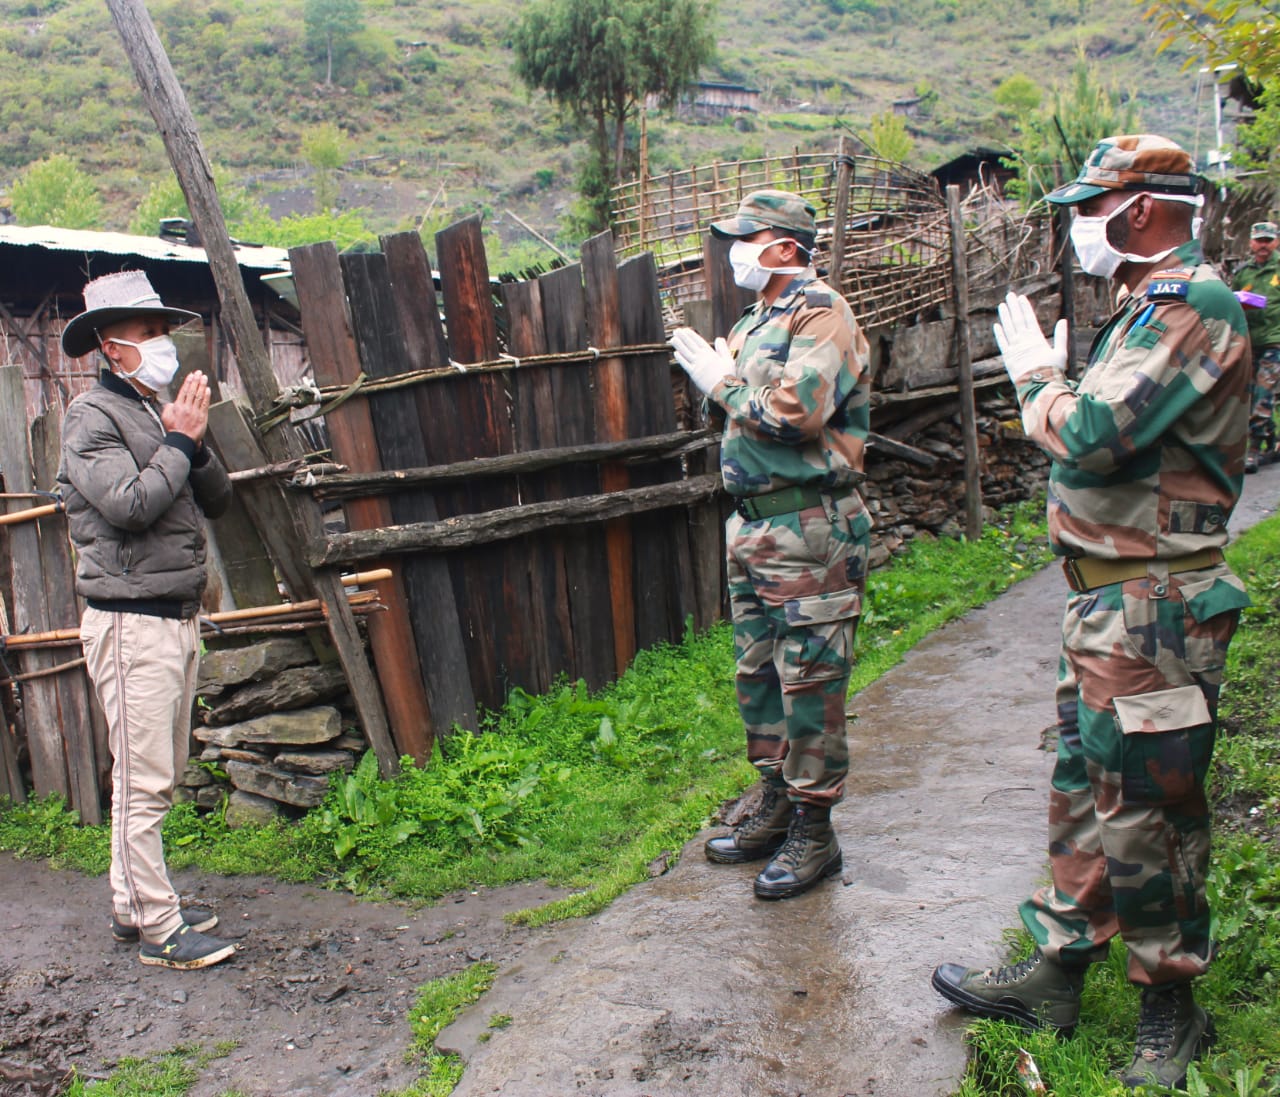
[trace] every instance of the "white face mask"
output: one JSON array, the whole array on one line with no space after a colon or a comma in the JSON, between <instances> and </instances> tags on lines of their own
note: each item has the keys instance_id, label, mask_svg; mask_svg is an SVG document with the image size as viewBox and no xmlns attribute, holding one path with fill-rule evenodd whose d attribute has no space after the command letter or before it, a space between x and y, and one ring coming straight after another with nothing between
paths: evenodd
<instances>
[{"instance_id":1,"label":"white face mask","mask_svg":"<svg viewBox=\"0 0 1280 1097\"><path fill-rule=\"evenodd\" d=\"M788 242L789 238L783 238L760 243L753 243L740 239L734 241L729 251L729 260L733 270L734 281L739 286L754 292L760 292L766 287L773 275L787 273L792 274L804 272L808 266L776 267L764 267L759 262L760 257L765 250L777 244ZM796 241L791 240L797 247L801 247Z\"/></svg>"},{"instance_id":2,"label":"white face mask","mask_svg":"<svg viewBox=\"0 0 1280 1097\"><path fill-rule=\"evenodd\" d=\"M154 392L167 387L178 371L179 363L177 348L171 337L163 335L137 343L119 338L111 338L106 341L135 348L140 354L140 364L131 372L120 371L122 376L135 381Z\"/></svg>"},{"instance_id":3,"label":"white face mask","mask_svg":"<svg viewBox=\"0 0 1280 1097\"><path fill-rule=\"evenodd\" d=\"M1176 249L1170 248L1149 257L1116 251L1107 238L1107 226L1110 220L1124 211L1140 196L1140 191L1108 214L1100 216L1085 216L1075 213L1070 230L1070 237L1082 269L1089 274L1110 279L1123 262L1128 261L1143 264L1154 263L1166 257ZM1203 205L1203 196L1190 196L1150 194L1152 200L1171 201L1191 205L1198 209ZM1192 238L1198 237L1198 227L1193 219Z\"/></svg>"}]
</instances>

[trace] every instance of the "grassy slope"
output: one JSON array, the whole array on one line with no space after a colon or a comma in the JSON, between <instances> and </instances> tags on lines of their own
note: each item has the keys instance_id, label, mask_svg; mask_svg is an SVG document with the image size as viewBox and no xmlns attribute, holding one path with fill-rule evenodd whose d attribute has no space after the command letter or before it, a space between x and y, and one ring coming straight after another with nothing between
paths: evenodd
<instances>
[{"instance_id":1,"label":"grassy slope","mask_svg":"<svg viewBox=\"0 0 1280 1097\"><path fill-rule=\"evenodd\" d=\"M511 72L509 28L521 9L520 0L436 4L421 0L365 0L360 64L340 71L340 86L324 88L322 71L306 60L300 0L155 0L149 5L192 104L211 158L275 199L276 210L308 205L307 191L286 174L302 162L300 141L309 127L332 120L348 131L352 158L378 157L367 171L348 174L346 200L375 208L375 228L406 227L422 216L511 209L551 233L570 198L581 144L540 95L529 99ZM1104 64L1107 79L1139 96L1147 126L1193 141L1192 80L1171 56L1158 57L1137 7L1090 0L905 0L893 5L864 0L828 0L807 5L778 5L771 0L721 4L718 60L705 76L761 87L770 107L742 133L730 121L697 126L656 118L650 129L654 170L805 148L830 148L838 132L866 132L869 118L926 83L941 95L932 116L913 120L918 165L928 167L975 144L998 144L1005 129L993 120L992 91L1005 76L1023 70L1046 86L1065 79L1080 47ZM0 0L0 192L24 165L54 151L67 151L100 177L112 227L122 227L149 184L167 170L162 147L138 94L107 11L100 0Z\"/></svg>"}]
</instances>

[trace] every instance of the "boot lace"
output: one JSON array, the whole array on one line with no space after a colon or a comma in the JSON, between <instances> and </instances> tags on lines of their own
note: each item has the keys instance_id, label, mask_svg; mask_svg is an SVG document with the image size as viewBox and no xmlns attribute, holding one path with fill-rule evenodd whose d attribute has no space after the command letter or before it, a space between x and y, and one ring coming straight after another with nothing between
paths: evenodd
<instances>
[{"instance_id":1,"label":"boot lace","mask_svg":"<svg viewBox=\"0 0 1280 1097\"><path fill-rule=\"evenodd\" d=\"M1173 1046L1178 1005L1173 995L1149 993L1142 998L1136 1040L1135 1054L1148 1062L1167 1056Z\"/></svg>"},{"instance_id":2,"label":"boot lace","mask_svg":"<svg viewBox=\"0 0 1280 1097\"><path fill-rule=\"evenodd\" d=\"M997 969L988 969L984 974L984 982L990 985L1003 985L1019 983L1025 979L1039 964L1042 956L1037 952L1028 958L1011 965L1002 966Z\"/></svg>"},{"instance_id":3,"label":"boot lace","mask_svg":"<svg viewBox=\"0 0 1280 1097\"><path fill-rule=\"evenodd\" d=\"M748 837L763 829L772 816L779 794L778 790L771 788L767 788L758 808L739 825L736 832L743 837Z\"/></svg>"},{"instance_id":4,"label":"boot lace","mask_svg":"<svg viewBox=\"0 0 1280 1097\"><path fill-rule=\"evenodd\" d=\"M809 821L807 816L798 814L792 817L786 838L773 859L773 863L781 863L791 868L795 868L803 861L809 837L807 827Z\"/></svg>"}]
</instances>

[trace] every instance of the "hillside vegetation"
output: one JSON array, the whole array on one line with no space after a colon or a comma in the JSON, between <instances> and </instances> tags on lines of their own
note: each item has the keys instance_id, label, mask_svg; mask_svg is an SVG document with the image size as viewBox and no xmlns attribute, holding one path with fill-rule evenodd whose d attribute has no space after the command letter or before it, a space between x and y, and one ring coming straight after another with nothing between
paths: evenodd
<instances>
[{"instance_id":1,"label":"hillside vegetation","mask_svg":"<svg viewBox=\"0 0 1280 1097\"><path fill-rule=\"evenodd\" d=\"M277 214L312 210L316 181L302 154L303 141L320 126L337 124L346 139L339 205L367 208L366 222L377 231L436 225L478 211L510 241L524 236L507 209L562 242L584 142L541 95L528 96L513 74L509 33L523 6L519 0L438 3L426 0L360 0L362 26L335 60L332 83L326 84L326 54L308 42L302 0L152 0L149 6L198 121L211 160ZM790 151L831 148L839 133L868 135L872 116L890 110L895 100L920 99L906 118L915 145L908 162L925 169L977 145L1001 147L1010 139L1010 119L999 112L992 94L1005 78L1023 72L1046 90L1066 80L1082 51L1104 79L1137 98L1144 125L1192 144L1195 134L1194 79L1173 55L1156 56L1154 36L1132 3L1095 0L817 0L807 5L722 1L717 15L719 55L703 77L761 89L765 108L758 114L701 123L654 115L648 125L651 171ZM164 154L103 0L0 0L0 196L26 164L63 151L96 177L106 209L104 228L124 228L153 184L169 174Z\"/></svg>"}]
</instances>

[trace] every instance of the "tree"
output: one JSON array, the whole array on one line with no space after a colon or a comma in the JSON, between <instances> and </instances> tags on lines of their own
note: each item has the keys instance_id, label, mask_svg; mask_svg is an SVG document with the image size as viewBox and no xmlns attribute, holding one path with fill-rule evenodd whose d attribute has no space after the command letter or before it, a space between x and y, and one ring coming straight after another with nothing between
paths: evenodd
<instances>
[{"instance_id":1,"label":"tree","mask_svg":"<svg viewBox=\"0 0 1280 1097\"><path fill-rule=\"evenodd\" d=\"M21 173L13 185L11 199L13 214L20 225L47 225L71 229L99 229L102 221L102 207L94 181L79 168L69 156L59 153L31 164Z\"/></svg>"},{"instance_id":2,"label":"tree","mask_svg":"<svg viewBox=\"0 0 1280 1097\"><path fill-rule=\"evenodd\" d=\"M1240 0L1154 0L1143 16L1165 34L1157 49L1162 52L1181 40L1190 45L1192 55L1187 62L1188 67L1201 57L1211 65L1234 62L1254 81L1264 84L1280 79L1280 7L1273 3L1245 3Z\"/></svg>"},{"instance_id":3,"label":"tree","mask_svg":"<svg viewBox=\"0 0 1280 1097\"><path fill-rule=\"evenodd\" d=\"M1190 47L1186 68L1202 60L1210 66L1236 63L1257 107L1251 122L1237 131L1244 167L1265 171L1272 185L1280 184L1280 8L1276 3L1245 3L1240 0L1154 0L1144 16L1165 34L1158 48L1165 51L1181 41Z\"/></svg>"},{"instance_id":4,"label":"tree","mask_svg":"<svg viewBox=\"0 0 1280 1097\"><path fill-rule=\"evenodd\" d=\"M994 101L1003 111L1017 120L1022 118L1039 108L1043 100L1044 94L1043 89L1032 78L1022 73L1014 73L1001 82L993 94Z\"/></svg>"},{"instance_id":5,"label":"tree","mask_svg":"<svg viewBox=\"0 0 1280 1097\"><path fill-rule=\"evenodd\" d=\"M168 218L191 219L186 200L176 177L170 173L153 184L135 209L128 225L128 231L136 235L154 235L158 230L161 220ZM219 203L229 232L235 237L253 239L242 230L245 223L258 222L260 215L266 215L266 209L242 187L233 183L226 169L214 166L214 177Z\"/></svg>"},{"instance_id":6,"label":"tree","mask_svg":"<svg viewBox=\"0 0 1280 1097\"><path fill-rule=\"evenodd\" d=\"M316 179L315 196L317 212L329 212L337 200L337 172L346 162L348 154L348 145L345 135L335 123L324 123L309 130L303 135L301 148L303 157L314 170Z\"/></svg>"},{"instance_id":7,"label":"tree","mask_svg":"<svg viewBox=\"0 0 1280 1097\"><path fill-rule=\"evenodd\" d=\"M620 180L624 166L626 125L635 108L652 94L663 109L672 108L703 66L714 56L714 0L536 0L524 12L513 34L517 76L532 90L541 90L579 123L593 125L595 158L601 166L612 164L612 178Z\"/></svg>"},{"instance_id":8,"label":"tree","mask_svg":"<svg viewBox=\"0 0 1280 1097\"><path fill-rule=\"evenodd\" d=\"M354 36L363 29L363 17L359 0L304 0L303 13L307 45L310 50L323 51L326 65L325 85L329 87L332 83L335 60L339 60L352 48Z\"/></svg>"},{"instance_id":9,"label":"tree","mask_svg":"<svg viewBox=\"0 0 1280 1097\"><path fill-rule=\"evenodd\" d=\"M899 163L904 163L914 148L914 140L908 132L904 118L890 111L872 116L870 123L869 143L876 154L883 159Z\"/></svg>"},{"instance_id":10,"label":"tree","mask_svg":"<svg viewBox=\"0 0 1280 1097\"><path fill-rule=\"evenodd\" d=\"M1134 132L1137 122L1137 111L1134 104L1117 90L1101 84L1098 75L1082 54L1078 56L1069 87L1056 87L1046 105L1023 116L1006 165L1017 170L1018 178L1009 182L1007 190L1031 205L1061 182L1075 175L1099 139L1116 134Z\"/></svg>"}]
</instances>

